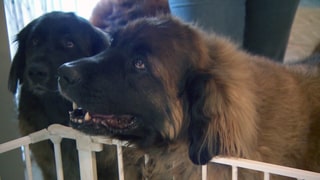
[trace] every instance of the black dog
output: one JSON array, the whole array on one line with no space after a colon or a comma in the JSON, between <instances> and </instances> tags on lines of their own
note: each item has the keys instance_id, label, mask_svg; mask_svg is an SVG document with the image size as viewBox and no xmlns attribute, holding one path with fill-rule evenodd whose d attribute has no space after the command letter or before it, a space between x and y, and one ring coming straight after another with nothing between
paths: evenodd
<instances>
[{"instance_id":1,"label":"black dog","mask_svg":"<svg viewBox=\"0 0 320 180\"><path fill-rule=\"evenodd\" d=\"M76 59L83 57L91 56L98 53L108 47L108 39L106 35L94 27L86 20L77 16L73 13L55 12L51 12L40 17L34 20L25 27L22 31L18 33L16 40L19 44L17 52L13 60L8 81L9 90L15 95L19 84L21 85L18 109L19 128L22 135L27 135L33 132L46 128L50 125L56 123L64 125L69 125L69 120L68 111L72 109L72 104L63 98L58 92L57 79L57 68L64 63ZM56 172L54 164L53 148L51 142L48 141L32 145L31 149L36 160L42 171L44 179L56 179ZM65 179L80 179L77 160L77 154L74 141L68 140L63 140L62 145L63 167L64 167Z\"/></svg>"}]
</instances>

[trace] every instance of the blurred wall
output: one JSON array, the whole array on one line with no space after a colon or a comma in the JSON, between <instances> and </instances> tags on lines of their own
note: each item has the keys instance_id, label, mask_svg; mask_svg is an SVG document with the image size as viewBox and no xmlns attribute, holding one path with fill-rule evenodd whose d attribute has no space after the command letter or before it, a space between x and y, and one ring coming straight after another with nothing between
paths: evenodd
<instances>
[{"instance_id":1,"label":"blurred wall","mask_svg":"<svg viewBox=\"0 0 320 180\"><path fill-rule=\"evenodd\" d=\"M0 1L0 118L0 144L19 137L18 128L18 122L16 119L16 110L13 99L13 95L9 92L7 86L7 82L10 66L10 56L8 36L6 25L4 6L4 1ZM20 149L0 154L0 180L20 180L24 179L24 165L21 159L21 153Z\"/></svg>"}]
</instances>

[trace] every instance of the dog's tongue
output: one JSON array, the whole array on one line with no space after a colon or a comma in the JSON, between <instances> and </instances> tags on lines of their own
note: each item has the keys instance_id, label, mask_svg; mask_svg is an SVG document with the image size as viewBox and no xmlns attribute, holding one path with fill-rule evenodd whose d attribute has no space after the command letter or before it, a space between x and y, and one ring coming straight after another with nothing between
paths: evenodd
<instances>
[{"instance_id":1,"label":"dog's tongue","mask_svg":"<svg viewBox=\"0 0 320 180\"><path fill-rule=\"evenodd\" d=\"M128 115L107 115L91 113L87 112L87 111L80 108L78 108L71 111L69 112L70 116L70 120L74 123L82 124L87 123L93 123L102 125L109 128L118 129L123 129L130 128L130 127L134 122L134 116Z\"/></svg>"}]
</instances>

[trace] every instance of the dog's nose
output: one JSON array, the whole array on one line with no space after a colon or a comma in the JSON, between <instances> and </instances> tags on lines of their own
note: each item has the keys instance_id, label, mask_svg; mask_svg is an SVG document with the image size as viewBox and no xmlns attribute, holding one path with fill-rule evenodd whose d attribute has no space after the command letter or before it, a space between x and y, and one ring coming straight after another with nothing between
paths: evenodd
<instances>
[{"instance_id":1,"label":"dog's nose","mask_svg":"<svg viewBox=\"0 0 320 180\"><path fill-rule=\"evenodd\" d=\"M71 63L66 63L64 64L58 68L59 82L61 86L68 85L73 85L77 83L81 80L81 77L79 73L76 68L75 69Z\"/></svg>"},{"instance_id":2,"label":"dog's nose","mask_svg":"<svg viewBox=\"0 0 320 180\"><path fill-rule=\"evenodd\" d=\"M33 82L38 83L42 83L46 82L49 78L49 68L48 70L47 66L36 64L32 64L34 65L30 65L27 69L27 74L28 76Z\"/></svg>"}]
</instances>

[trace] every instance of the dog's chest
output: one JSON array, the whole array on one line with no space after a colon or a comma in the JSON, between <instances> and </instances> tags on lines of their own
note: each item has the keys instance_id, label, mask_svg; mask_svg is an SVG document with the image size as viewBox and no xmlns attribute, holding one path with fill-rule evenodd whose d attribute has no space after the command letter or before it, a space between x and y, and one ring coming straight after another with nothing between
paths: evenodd
<instances>
[{"instance_id":1,"label":"dog's chest","mask_svg":"<svg viewBox=\"0 0 320 180\"><path fill-rule=\"evenodd\" d=\"M129 158L131 162L136 162L135 165L140 171L142 177L152 180L158 180L169 179L167 180L176 179L193 179L191 178L197 179L201 174L201 166L194 165L189 159L188 156L187 149L183 148L174 148L174 149L162 151L154 150L148 151L150 152L146 154L142 152L137 151L131 152L131 156L125 158Z\"/></svg>"}]
</instances>

